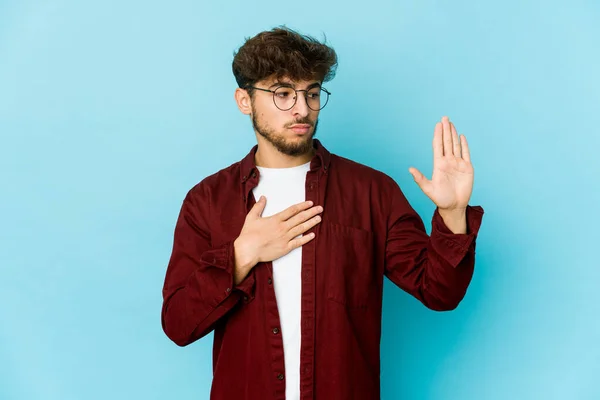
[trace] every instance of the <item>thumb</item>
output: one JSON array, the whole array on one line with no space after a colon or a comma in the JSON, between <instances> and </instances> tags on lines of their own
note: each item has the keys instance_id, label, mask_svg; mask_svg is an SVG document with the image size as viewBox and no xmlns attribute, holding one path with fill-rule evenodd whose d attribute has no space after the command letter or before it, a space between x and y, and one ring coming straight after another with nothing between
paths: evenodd
<instances>
[{"instance_id":1,"label":"thumb","mask_svg":"<svg viewBox=\"0 0 600 400\"><path fill-rule=\"evenodd\" d=\"M251 210L250 213L253 217L257 218L261 217L266 205L266 197L261 195L259 199L256 203Z\"/></svg>"},{"instance_id":2,"label":"thumb","mask_svg":"<svg viewBox=\"0 0 600 400\"><path fill-rule=\"evenodd\" d=\"M413 177L413 178L417 184L425 194L429 193L429 188L430 190L431 183L420 171L413 167L409 167L409 171Z\"/></svg>"}]
</instances>

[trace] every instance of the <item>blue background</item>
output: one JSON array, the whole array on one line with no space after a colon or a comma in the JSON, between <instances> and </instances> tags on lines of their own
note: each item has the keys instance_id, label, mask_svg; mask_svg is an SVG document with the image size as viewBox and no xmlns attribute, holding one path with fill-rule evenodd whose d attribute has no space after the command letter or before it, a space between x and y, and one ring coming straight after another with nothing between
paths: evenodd
<instances>
[{"instance_id":1,"label":"blue background","mask_svg":"<svg viewBox=\"0 0 600 400\"><path fill-rule=\"evenodd\" d=\"M338 76L326 86L334 94L321 115L318 136L330 151L384 171L396 179L429 228L434 206L413 181L407 168L414 165L430 177L432 166L431 141L435 122L447 114L469 141L476 176L471 205L482 205L486 212L478 240L476 273L465 300L451 313L432 312L386 280L382 340L382 398L387 399L600 399L600 333L599 188L600 30L598 1L371 1L367 2L191 1L0 1L0 399L207 399L210 387L212 335L183 349L168 341L160 327L161 288L172 244L173 229L185 192L201 179L243 157L255 142L249 119L238 111L233 98L232 55L246 37L282 24L328 41L339 54Z\"/></svg>"}]
</instances>

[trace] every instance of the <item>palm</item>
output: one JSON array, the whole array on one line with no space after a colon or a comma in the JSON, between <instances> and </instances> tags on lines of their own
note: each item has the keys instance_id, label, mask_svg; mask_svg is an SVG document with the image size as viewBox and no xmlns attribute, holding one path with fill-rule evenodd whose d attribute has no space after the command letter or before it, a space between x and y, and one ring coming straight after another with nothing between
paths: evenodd
<instances>
[{"instance_id":1,"label":"palm","mask_svg":"<svg viewBox=\"0 0 600 400\"><path fill-rule=\"evenodd\" d=\"M409 169L417 183L426 195L441 209L457 209L466 208L472 192L474 177L474 172L466 139L463 134L459 139L453 124L444 116L441 123L436 124L433 141L434 165L431 181L427 179L417 170L413 168Z\"/></svg>"}]
</instances>

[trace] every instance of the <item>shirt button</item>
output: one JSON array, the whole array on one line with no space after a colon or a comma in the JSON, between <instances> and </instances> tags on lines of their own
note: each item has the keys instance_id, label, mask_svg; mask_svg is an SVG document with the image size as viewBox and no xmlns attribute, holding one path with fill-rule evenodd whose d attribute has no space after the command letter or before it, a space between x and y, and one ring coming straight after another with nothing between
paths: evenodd
<instances>
[{"instance_id":1,"label":"shirt button","mask_svg":"<svg viewBox=\"0 0 600 400\"><path fill-rule=\"evenodd\" d=\"M278 380L283 380L284 379L284 375L282 374L280 374L277 376Z\"/></svg>"},{"instance_id":2,"label":"shirt button","mask_svg":"<svg viewBox=\"0 0 600 400\"><path fill-rule=\"evenodd\" d=\"M230 293L231 289L229 288L227 288L226 291L226 293Z\"/></svg>"},{"instance_id":3,"label":"shirt button","mask_svg":"<svg viewBox=\"0 0 600 400\"><path fill-rule=\"evenodd\" d=\"M246 303L248 300L248 296L244 296L244 298L243 298Z\"/></svg>"},{"instance_id":4,"label":"shirt button","mask_svg":"<svg viewBox=\"0 0 600 400\"><path fill-rule=\"evenodd\" d=\"M268 280L268 284L271 285L272 284L272 280L270 277Z\"/></svg>"},{"instance_id":5,"label":"shirt button","mask_svg":"<svg viewBox=\"0 0 600 400\"><path fill-rule=\"evenodd\" d=\"M253 178L256 177L256 172L254 171L253 170L252 175Z\"/></svg>"},{"instance_id":6,"label":"shirt button","mask_svg":"<svg viewBox=\"0 0 600 400\"><path fill-rule=\"evenodd\" d=\"M272 330L272 331L274 334L278 334L279 333L279 329L277 327Z\"/></svg>"}]
</instances>

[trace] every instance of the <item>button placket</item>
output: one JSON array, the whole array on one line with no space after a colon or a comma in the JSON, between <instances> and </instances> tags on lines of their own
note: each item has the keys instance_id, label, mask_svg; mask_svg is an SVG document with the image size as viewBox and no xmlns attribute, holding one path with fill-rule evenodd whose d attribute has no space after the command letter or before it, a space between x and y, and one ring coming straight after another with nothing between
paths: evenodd
<instances>
[{"instance_id":1,"label":"button placket","mask_svg":"<svg viewBox=\"0 0 600 400\"><path fill-rule=\"evenodd\" d=\"M316 252L316 241L312 239L303 249L302 276L302 308L301 333L303 338L301 348L300 383L302 387L308 387L312 385L314 381L314 369L311 365L314 363L315 335L315 274ZM313 171L307 176L306 191L306 199L311 200L316 204L320 203L324 189L321 184L319 175L317 171ZM320 231L320 224L317 224L313 229L317 236ZM303 394L307 396L311 396L311 391L307 389Z\"/></svg>"}]
</instances>

